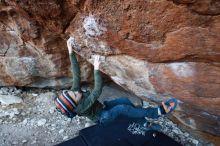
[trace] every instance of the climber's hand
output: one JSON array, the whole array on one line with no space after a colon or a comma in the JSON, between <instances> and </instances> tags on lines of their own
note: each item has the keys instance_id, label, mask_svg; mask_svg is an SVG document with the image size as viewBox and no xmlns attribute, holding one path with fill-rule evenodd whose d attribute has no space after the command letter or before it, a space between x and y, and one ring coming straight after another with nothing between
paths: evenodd
<instances>
[{"instance_id":1,"label":"climber's hand","mask_svg":"<svg viewBox=\"0 0 220 146\"><path fill-rule=\"evenodd\" d=\"M71 37L67 40L67 45L69 53L70 55L72 53L73 49L72 49L74 41L74 39L75 38Z\"/></svg>"},{"instance_id":2,"label":"climber's hand","mask_svg":"<svg viewBox=\"0 0 220 146\"><path fill-rule=\"evenodd\" d=\"M99 55L95 55L94 58L94 68L95 70L99 70L100 60L100 56Z\"/></svg>"}]
</instances>

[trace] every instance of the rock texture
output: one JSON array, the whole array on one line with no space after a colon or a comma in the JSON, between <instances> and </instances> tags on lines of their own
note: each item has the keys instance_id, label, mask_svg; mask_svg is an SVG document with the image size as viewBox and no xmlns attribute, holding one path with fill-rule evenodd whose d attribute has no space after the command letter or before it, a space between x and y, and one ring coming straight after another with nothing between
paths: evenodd
<instances>
[{"instance_id":1,"label":"rock texture","mask_svg":"<svg viewBox=\"0 0 220 146\"><path fill-rule=\"evenodd\" d=\"M219 122L220 117L219 113L220 109L220 70L219 66L220 50L220 29L219 2L215 1L203 1L203 4L210 3L210 7L203 9L197 6L202 2L190 1L162 1L141 1L137 2L127 1L122 4L115 1L104 1L98 4L92 3L86 7L90 13L84 13L75 17L67 31L75 38L75 47L79 54L89 60L94 52L107 57L101 69L113 79L116 83L129 90L134 92L138 96L156 101L160 101L160 97L173 96L179 99L180 103L180 110L174 114L179 120L193 128L208 132L216 135L220 135ZM119 7L112 7L116 5Z\"/></svg>"},{"instance_id":2,"label":"rock texture","mask_svg":"<svg viewBox=\"0 0 220 146\"><path fill-rule=\"evenodd\" d=\"M64 6L62 1L53 0L45 1L31 0L33 1L25 0L19 1L9 0L4 1L0 1L0 38L1 36L0 45L1 46L0 53L0 69L1 73L0 78L0 86L12 85L21 86L46 87L51 87L70 86L71 81L70 78L71 76L69 66L69 59L67 51L64 31L70 20L76 15L77 9L72 3L67 1ZM83 67L82 76L82 81L91 80L91 66L81 59L80 63Z\"/></svg>"},{"instance_id":3,"label":"rock texture","mask_svg":"<svg viewBox=\"0 0 220 146\"><path fill-rule=\"evenodd\" d=\"M2 0L0 12L1 38L0 42L2 55L0 65L1 74L0 79L0 85L39 86L37 87L69 85L67 77L70 77L68 57L64 42L69 34L75 39L74 47L76 52L87 61L92 62L92 55L97 54L104 55L101 70L111 77L113 81L126 89L131 91L140 97L158 102L170 96L173 96L179 99L180 106L174 116L183 123L195 129L215 135L220 136L220 43L220 0L140 0L136 1L128 0L125 1L109 0L98 1L94 0L50 0L46 1L40 0L22 0L18 1L8 0ZM92 69L82 69L83 73L82 77L87 80Z\"/></svg>"}]
</instances>

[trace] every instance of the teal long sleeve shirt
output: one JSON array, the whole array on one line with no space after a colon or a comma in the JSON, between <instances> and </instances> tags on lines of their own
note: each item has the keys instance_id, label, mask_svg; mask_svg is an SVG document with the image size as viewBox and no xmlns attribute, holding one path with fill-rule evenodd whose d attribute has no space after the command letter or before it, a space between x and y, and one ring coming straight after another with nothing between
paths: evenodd
<instances>
[{"instance_id":1,"label":"teal long sleeve shirt","mask_svg":"<svg viewBox=\"0 0 220 146\"><path fill-rule=\"evenodd\" d=\"M102 90L102 78L100 73L99 70L94 70L94 87L90 94L83 93L83 97L82 98L78 104L76 109L75 112L80 115L85 116L89 118L94 121L97 121L99 117L99 115L103 107L103 105L97 100L101 94ZM80 84L80 69L76 58L75 53L72 53L71 55L70 53L71 71L72 69L73 82L71 90L74 91L81 91Z\"/></svg>"}]
</instances>

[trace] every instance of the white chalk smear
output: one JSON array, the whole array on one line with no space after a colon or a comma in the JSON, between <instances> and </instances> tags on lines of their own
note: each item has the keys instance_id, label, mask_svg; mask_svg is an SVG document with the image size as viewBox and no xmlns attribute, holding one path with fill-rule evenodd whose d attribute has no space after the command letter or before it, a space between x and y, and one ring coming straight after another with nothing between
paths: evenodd
<instances>
[{"instance_id":1,"label":"white chalk smear","mask_svg":"<svg viewBox=\"0 0 220 146\"><path fill-rule=\"evenodd\" d=\"M189 77L193 76L194 72L194 71L193 67L189 64L185 63L172 63L167 66L170 67L175 75L182 77Z\"/></svg>"},{"instance_id":2,"label":"white chalk smear","mask_svg":"<svg viewBox=\"0 0 220 146\"><path fill-rule=\"evenodd\" d=\"M85 17L83 24L83 26L85 30L85 34L90 37L100 36L104 32L106 31L106 28L100 24L99 25L98 19L97 19L92 15L88 15L90 16Z\"/></svg>"}]
</instances>

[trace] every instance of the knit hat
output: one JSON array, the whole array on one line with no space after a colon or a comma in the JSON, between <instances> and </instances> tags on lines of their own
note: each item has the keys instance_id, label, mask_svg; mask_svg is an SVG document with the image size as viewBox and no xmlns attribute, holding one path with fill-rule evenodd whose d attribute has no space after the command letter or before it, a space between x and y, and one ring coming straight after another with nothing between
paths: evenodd
<instances>
[{"instance_id":1,"label":"knit hat","mask_svg":"<svg viewBox=\"0 0 220 146\"><path fill-rule=\"evenodd\" d=\"M77 106L77 104L71 97L68 93L68 90L63 90L59 97L55 97L54 100L56 106L58 111L70 118L74 118L72 117L76 116L76 112L74 112L74 110Z\"/></svg>"}]
</instances>

